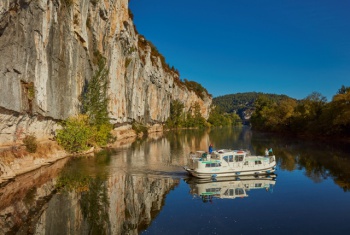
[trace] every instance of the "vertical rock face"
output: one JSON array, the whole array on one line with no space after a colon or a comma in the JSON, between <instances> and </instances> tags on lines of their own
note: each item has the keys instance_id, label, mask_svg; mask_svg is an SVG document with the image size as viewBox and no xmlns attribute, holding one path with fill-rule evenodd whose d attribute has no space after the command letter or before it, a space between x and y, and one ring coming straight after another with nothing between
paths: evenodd
<instances>
[{"instance_id":1,"label":"vertical rock face","mask_svg":"<svg viewBox=\"0 0 350 235\"><path fill-rule=\"evenodd\" d=\"M68 0L1 0L0 5L0 110L12 111L20 115L25 113L31 117L40 116L54 120L61 120L79 113L81 104L80 98L85 86L94 74L98 64L103 56L106 60L106 65L109 72L109 111L112 122L121 124L135 120L149 124L163 122L168 118L171 100L178 99L183 101L187 110L196 102L200 104L202 115L207 118L212 98L205 94L203 99L179 83L179 78L177 73L169 68L154 47L141 36L137 34L128 10L128 0L92 0L88 1ZM11 125L2 120L0 130L7 128ZM0 135L0 144L4 137Z\"/></svg>"}]
</instances>

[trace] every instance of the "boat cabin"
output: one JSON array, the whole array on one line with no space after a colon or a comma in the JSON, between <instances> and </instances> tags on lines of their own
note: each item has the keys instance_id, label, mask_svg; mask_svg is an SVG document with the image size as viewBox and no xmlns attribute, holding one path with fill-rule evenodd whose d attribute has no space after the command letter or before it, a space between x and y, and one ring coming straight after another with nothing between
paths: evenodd
<instances>
[{"instance_id":1,"label":"boat cabin","mask_svg":"<svg viewBox=\"0 0 350 235\"><path fill-rule=\"evenodd\" d=\"M275 156L251 156L249 150L240 150L222 149L214 151L210 154L204 151L199 151L190 154L190 158L193 160L188 163L192 164L188 167L184 168L194 176L199 178L212 177L216 177L220 174L220 177L237 175L261 174L272 173L275 169L276 162L275 160Z\"/></svg>"}]
</instances>

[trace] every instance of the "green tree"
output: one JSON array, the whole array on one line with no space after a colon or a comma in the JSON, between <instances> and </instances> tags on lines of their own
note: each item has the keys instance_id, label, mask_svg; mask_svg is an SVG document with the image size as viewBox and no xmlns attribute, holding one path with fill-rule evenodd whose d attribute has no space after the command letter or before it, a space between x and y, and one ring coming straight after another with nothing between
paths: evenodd
<instances>
[{"instance_id":1,"label":"green tree","mask_svg":"<svg viewBox=\"0 0 350 235\"><path fill-rule=\"evenodd\" d=\"M345 87L343 84L342 87L338 90L338 94L345 94L345 93L349 92L350 87Z\"/></svg>"},{"instance_id":2,"label":"green tree","mask_svg":"<svg viewBox=\"0 0 350 235\"><path fill-rule=\"evenodd\" d=\"M332 110L336 110L332 123L334 128L339 132L344 134L346 133L350 133L350 87L348 87L343 90L334 96L332 102L331 101Z\"/></svg>"},{"instance_id":3,"label":"green tree","mask_svg":"<svg viewBox=\"0 0 350 235\"><path fill-rule=\"evenodd\" d=\"M82 97L82 110L83 115L77 115L79 116L69 118L65 123L64 121L63 129L58 131L57 136L58 143L62 145L67 151L74 152L80 152L86 150L90 147L93 146L97 147L106 145L111 138L112 125L109 121L108 112L108 97L107 93L108 83L108 71L105 67L106 60L97 52L97 71L91 79L86 85Z\"/></svg>"},{"instance_id":4,"label":"green tree","mask_svg":"<svg viewBox=\"0 0 350 235\"><path fill-rule=\"evenodd\" d=\"M92 78L87 84L86 90L83 96L82 109L82 113L88 115L90 122L96 125L100 125L104 124L109 123L108 110L108 102L109 100L107 95L108 83L108 75L109 71L105 67L106 62L105 58L101 57L98 62L98 68L96 72Z\"/></svg>"},{"instance_id":5,"label":"green tree","mask_svg":"<svg viewBox=\"0 0 350 235\"><path fill-rule=\"evenodd\" d=\"M259 95L259 96L255 102L255 111L251 117L251 123L253 128L257 130L270 130L270 124L267 117L271 116L273 103L271 99L268 96L264 95Z\"/></svg>"},{"instance_id":6,"label":"green tree","mask_svg":"<svg viewBox=\"0 0 350 235\"><path fill-rule=\"evenodd\" d=\"M184 105L181 101L177 99L178 100L173 100L170 105L170 114L166 122L166 126L169 128L176 128L181 127L182 123L182 121Z\"/></svg>"},{"instance_id":7,"label":"green tree","mask_svg":"<svg viewBox=\"0 0 350 235\"><path fill-rule=\"evenodd\" d=\"M240 117L235 113L224 113L220 107L218 106L213 106L211 109L210 114L208 119L208 123L212 126L224 126L241 125L242 121Z\"/></svg>"},{"instance_id":8,"label":"green tree","mask_svg":"<svg viewBox=\"0 0 350 235\"><path fill-rule=\"evenodd\" d=\"M57 130L57 139L58 143L64 147L67 151L72 152L79 152L87 150L91 146L90 143L93 135L91 127L89 121L88 116L84 115L77 115L79 116L69 118L64 122L63 129Z\"/></svg>"},{"instance_id":9,"label":"green tree","mask_svg":"<svg viewBox=\"0 0 350 235\"><path fill-rule=\"evenodd\" d=\"M269 97L265 95L262 95L256 100L255 105L256 109L254 113L251 118L251 122L255 130L256 129L272 131L283 131L289 129L291 123L291 119L294 113L294 110L297 104L295 100L287 97L287 98L284 97L279 100L274 100Z\"/></svg>"},{"instance_id":10,"label":"green tree","mask_svg":"<svg viewBox=\"0 0 350 235\"><path fill-rule=\"evenodd\" d=\"M350 114L350 94L350 87L346 87L342 85L337 94L333 97L332 101L326 104L323 109L320 119L320 123L319 127L320 131L328 135L345 135L343 136L349 135L346 133L350 133L350 120L349 122L350 117L349 112Z\"/></svg>"},{"instance_id":11,"label":"green tree","mask_svg":"<svg viewBox=\"0 0 350 235\"><path fill-rule=\"evenodd\" d=\"M275 131L282 131L286 130L290 131L290 129L292 117L294 113L295 107L297 106L297 102L293 99L289 98L285 98L277 102L277 105L274 105L276 111L270 114L275 117L275 123L273 123L271 128Z\"/></svg>"},{"instance_id":12,"label":"green tree","mask_svg":"<svg viewBox=\"0 0 350 235\"><path fill-rule=\"evenodd\" d=\"M197 127L204 127L206 126L206 122L205 117L204 119L200 111L200 106L198 102L195 102L194 106L193 107L194 113L193 117L194 115L194 126Z\"/></svg>"},{"instance_id":13,"label":"green tree","mask_svg":"<svg viewBox=\"0 0 350 235\"><path fill-rule=\"evenodd\" d=\"M319 133L320 125L322 125L321 120L321 116L327 102L326 97L322 96L319 92L313 92L304 99L300 101L295 110L294 117L293 129L299 132L309 133L310 134L315 133Z\"/></svg>"},{"instance_id":14,"label":"green tree","mask_svg":"<svg viewBox=\"0 0 350 235\"><path fill-rule=\"evenodd\" d=\"M233 127L234 126L238 126L242 124L242 120L239 116L239 115L235 113L232 113L228 114L228 115L231 120L232 122Z\"/></svg>"}]
</instances>

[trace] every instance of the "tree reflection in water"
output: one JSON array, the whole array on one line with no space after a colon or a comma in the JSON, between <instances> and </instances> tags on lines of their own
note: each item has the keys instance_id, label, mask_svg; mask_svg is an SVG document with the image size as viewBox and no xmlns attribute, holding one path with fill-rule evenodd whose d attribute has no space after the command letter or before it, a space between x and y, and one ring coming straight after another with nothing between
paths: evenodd
<instances>
[{"instance_id":1,"label":"tree reflection in water","mask_svg":"<svg viewBox=\"0 0 350 235\"><path fill-rule=\"evenodd\" d=\"M89 226L88 234L110 234L110 223L108 211L109 211L109 201L105 179L98 177L90 180L89 183L89 189L82 193L80 201L81 210L83 215Z\"/></svg>"},{"instance_id":2,"label":"tree reflection in water","mask_svg":"<svg viewBox=\"0 0 350 235\"><path fill-rule=\"evenodd\" d=\"M79 203L78 207L72 205L71 211L77 213L74 217L75 221L67 221L67 223L71 223L76 225L75 232L85 234L137 234L141 231L146 229L161 210L164 204L165 196L179 184L179 179L173 179L166 176L159 176L146 173L139 173L135 174L123 171L124 163L116 162L112 163L123 169L112 168L113 172L108 169L111 161L102 157L86 158L73 159L62 173L58 181L59 188L62 194L66 194L66 198L78 198ZM82 216L84 221L79 221L79 212ZM124 153L130 153L127 149ZM114 160L119 159L115 155ZM129 164L128 159L125 163ZM142 144L142 141L137 145Z\"/></svg>"},{"instance_id":3,"label":"tree reflection in water","mask_svg":"<svg viewBox=\"0 0 350 235\"><path fill-rule=\"evenodd\" d=\"M256 151L261 153L266 147L273 146L274 150L280 169L289 171L300 170L305 170L305 175L316 183L321 182L326 179L330 178L345 191L350 191L350 158L348 154L350 151L349 147L344 143L340 143L332 141L318 141L307 139L300 139L288 137L284 137L279 135L272 135L261 133L255 133L251 141L253 146L255 146Z\"/></svg>"},{"instance_id":4,"label":"tree reflection in water","mask_svg":"<svg viewBox=\"0 0 350 235\"><path fill-rule=\"evenodd\" d=\"M110 234L109 203L107 188L108 173L105 168L110 164L111 153L105 150L96 154L93 158L94 165L86 164L86 161L71 161L61 174L58 180L57 187L64 193L70 193L72 192L80 194L80 204L81 212L86 223L86 228L85 229L87 234Z\"/></svg>"}]
</instances>

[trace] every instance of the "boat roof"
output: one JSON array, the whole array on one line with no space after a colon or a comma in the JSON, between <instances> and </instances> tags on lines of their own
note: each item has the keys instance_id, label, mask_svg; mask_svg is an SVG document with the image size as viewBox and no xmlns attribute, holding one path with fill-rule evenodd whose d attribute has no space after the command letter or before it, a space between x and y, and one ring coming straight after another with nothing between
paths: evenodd
<instances>
[{"instance_id":1,"label":"boat roof","mask_svg":"<svg viewBox=\"0 0 350 235\"><path fill-rule=\"evenodd\" d=\"M214 151L216 153L244 153L247 151L243 150L237 150L225 149L222 149Z\"/></svg>"}]
</instances>

